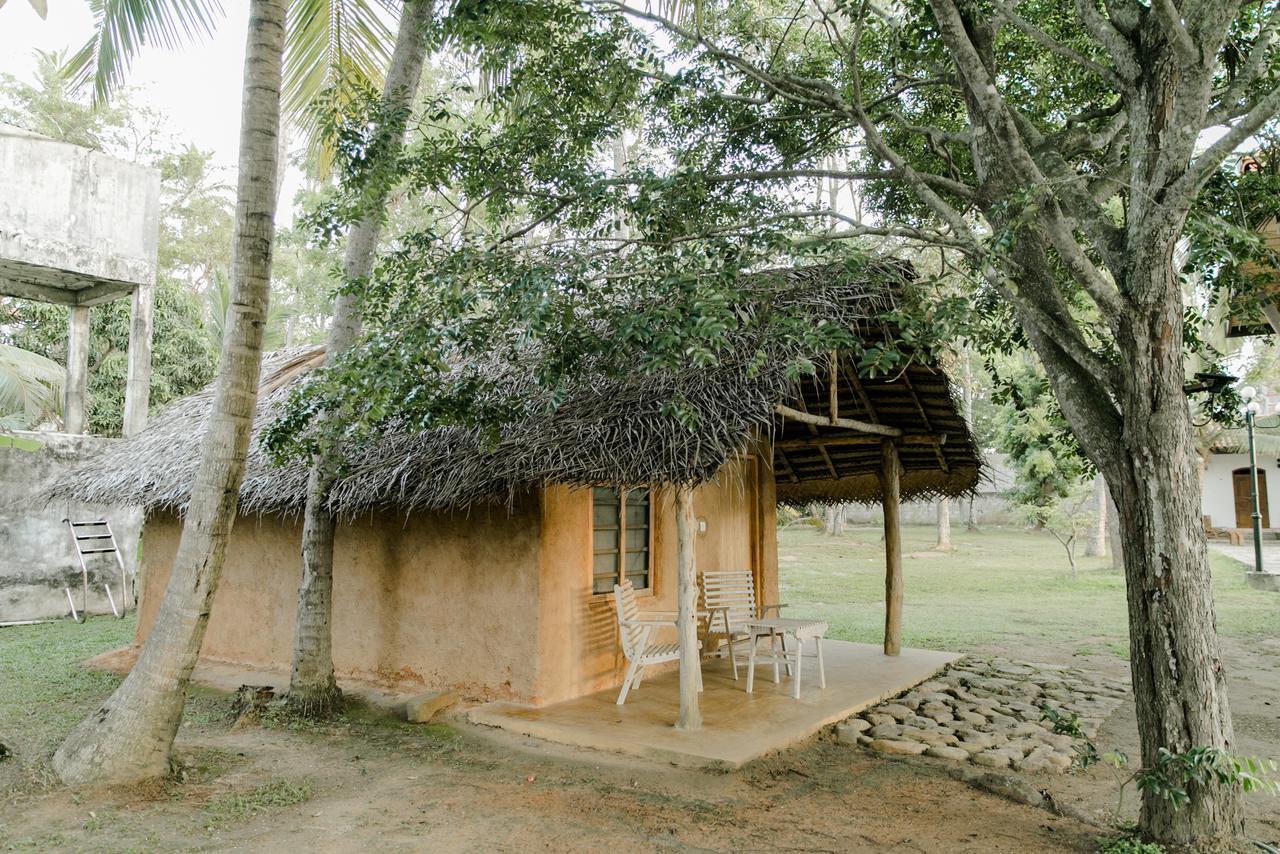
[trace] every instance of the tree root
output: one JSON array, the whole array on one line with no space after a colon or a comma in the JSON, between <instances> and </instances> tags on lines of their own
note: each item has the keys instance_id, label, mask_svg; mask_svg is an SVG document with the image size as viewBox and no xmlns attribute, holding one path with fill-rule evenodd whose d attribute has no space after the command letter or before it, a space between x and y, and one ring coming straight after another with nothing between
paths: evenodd
<instances>
[{"instance_id":1,"label":"tree root","mask_svg":"<svg viewBox=\"0 0 1280 854\"><path fill-rule=\"evenodd\" d=\"M330 680L328 684L298 689L291 688L282 698L283 709L289 715L309 720L327 720L333 718L342 711L346 703L346 699L341 690L334 681Z\"/></svg>"}]
</instances>

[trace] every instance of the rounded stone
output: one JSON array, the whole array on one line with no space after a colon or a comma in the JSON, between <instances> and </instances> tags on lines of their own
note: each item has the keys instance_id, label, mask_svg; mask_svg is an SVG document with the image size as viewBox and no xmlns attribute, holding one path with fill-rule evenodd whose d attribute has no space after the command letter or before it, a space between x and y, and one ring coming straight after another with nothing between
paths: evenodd
<instances>
[{"instance_id":1,"label":"rounded stone","mask_svg":"<svg viewBox=\"0 0 1280 854\"><path fill-rule=\"evenodd\" d=\"M882 714L888 715L899 721L904 721L908 718L914 716L914 710L900 704L894 703L889 703L878 707L877 711Z\"/></svg>"},{"instance_id":2,"label":"rounded stone","mask_svg":"<svg viewBox=\"0 0 1280 854\"><path fill-rule=\"evenodd\" d=\"M869 745L871 749L881 753L897 755L919 755L924 753L928 746L922 743L913 741L877 738L872 740Z\"/></svg>"},{"instance_id":3,"label":"rounded stone","mask_svg":"<svg viewBox=\"0 0 1280 854\"><path fill-rule=\"evenodd\" d=\"M871 728L867 731L867 735L874 739L893 739L899 737L903 731L903 726L896 724L881 724Z\"/></svg>"},{"instance_id":4,"label":"rounded stone","mask_svg":"<svg viewBox=\"0 0 1280 854\"><path fill-rule=\"evenodd\" d=\"M969 753L961 748L949 746L935 745L930 745L925 752L925 755L959 762L963 762L969 760Z\"/></svg>"},{"instance_id":5,"label":"rounded stone","mask_svg":"<svg viewBox=\"0 0 1280 854\"><path fill-rule=\"evenodd\" d=\"M994 750L988 750L974 754L970 760L976 764L986 767L999 768L1006 768L1010 766L1012 759L1011 755L1001 750L996 749Z\"/></svg>"}]
</instances>

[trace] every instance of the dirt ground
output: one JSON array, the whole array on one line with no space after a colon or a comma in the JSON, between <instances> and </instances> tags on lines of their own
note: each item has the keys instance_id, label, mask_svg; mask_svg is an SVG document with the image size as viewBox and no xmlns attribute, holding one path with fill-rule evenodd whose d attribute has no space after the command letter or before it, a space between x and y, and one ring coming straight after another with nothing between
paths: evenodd
<instances>
[{"instance_id":1,"label":"dirt ground","mask_svg":"<svg viewBox=\"0 0 1280 854\"><path fill-rule=\"evenodd\" d=\"M949 763L921 758L890 760L824 738L729 773L679 768L656 762L564 748L462 724L425 727L399 723L378 712L358 709L333 726L318 727L266 722L232 727L224 718L228 697L202 690L194 699L178 741L183 780L139 788L78 791L26 786L0 806L0 846L8 850L197 851L203 850L394 851L692 851L1013 852L1094 851L1115 811L1117 786L1106 768L1072 775L1044 774L1026 778L1097 820L1095 825L1009 801L952 778ZM1276 757L1280 749L1280 640L1243 645L1230 641L1232 698L1241 753ZM1125 666L1112 656L1057 658L1053 647L988 650L974 651L1109 670ZM1138 753L1131 704L1113 715L1098 738L1099 747ZM1280 842L1280 806L1274 798L1253 797L1249 804L1253 838ZM1126 812L1137 802L1130 791Z\"/></svg>"},{"instance_id":2,"label":"dirt ground","mask_svg":"<svg viewBox=\"0 0 1280 854\"><path fill-rule=\"evenodd\" d=\"M180 741L184 759L193 765L190 781L141 790L51 791L6 805L0 815L4 841L15 850L64 848L73 850L526 851L1008 851L1091 851L1096 833L1083 824L976 791L925 764L883 761L855 749L822 742L729 774L680 769L638 760L563 750L485 733L363 722L341 732L187 726ZM224 807L228 791L252 795L283 779L310 790L304 802L288 805L264 805L245 814Z\"/></svg>"}]
</instances>

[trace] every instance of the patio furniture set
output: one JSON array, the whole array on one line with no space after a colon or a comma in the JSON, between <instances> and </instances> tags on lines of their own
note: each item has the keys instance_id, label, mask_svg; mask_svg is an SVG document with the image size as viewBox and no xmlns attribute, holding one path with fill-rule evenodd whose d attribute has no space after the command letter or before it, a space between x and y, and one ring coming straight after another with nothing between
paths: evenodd
<instances>
[{"instance_id":1,"label":"patio furniture set","mask_svg":"<svg viewBox=\"0 0 1280 854\"><path fill-rule=\"evenodd\" d=\"M779 683L782 669L792 680L792 697L799 700L801 685L801 667L806 643L813 643L820 689L826 687L821 641L828 627L823 621L785 618L781 616L782 604L758 606L752 573L746 568L704 572L701 577L703 608L695 616L706 623L706 637L724 635L724 648L711 651L712 655L729 658L735 682L739 680L739 649L745 642L747 655L745 692L753 694L755 669L760 664L772 665L774 683ZM640 611L635 591L629 580L614 586L620 637L628 666L616 703L623 705L630 690L639 689L646 667L680 659L679 646L676 642L655 642L654 637L658 629L677 627L675 612ZM697 674L698 691L702 691L701 654ZM768 652L760 651L761 641L768 637Z\"/></svg>"}]
</instances>

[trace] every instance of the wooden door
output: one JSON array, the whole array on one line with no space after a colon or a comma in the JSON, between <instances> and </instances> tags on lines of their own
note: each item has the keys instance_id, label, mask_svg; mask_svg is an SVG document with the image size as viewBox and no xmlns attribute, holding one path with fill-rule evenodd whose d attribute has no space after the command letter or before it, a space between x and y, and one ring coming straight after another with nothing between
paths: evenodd
<instances>
[{"instance_id":1,"label":"wooden door","mask_svg":"<svg viewBox=\"0 0 1280 854\"><path fill-rule=\"evenodd\" d=\"M1247 467L1234 470L1232 474L1236 524L1237 528L1251 528L1253 511L1250 484L1250 471ZM1259 468L1257 472L1258 480L1259 508L1262 528L1269 528L1269 511L1265 469Z\"/></svg>"}]
</instances>

